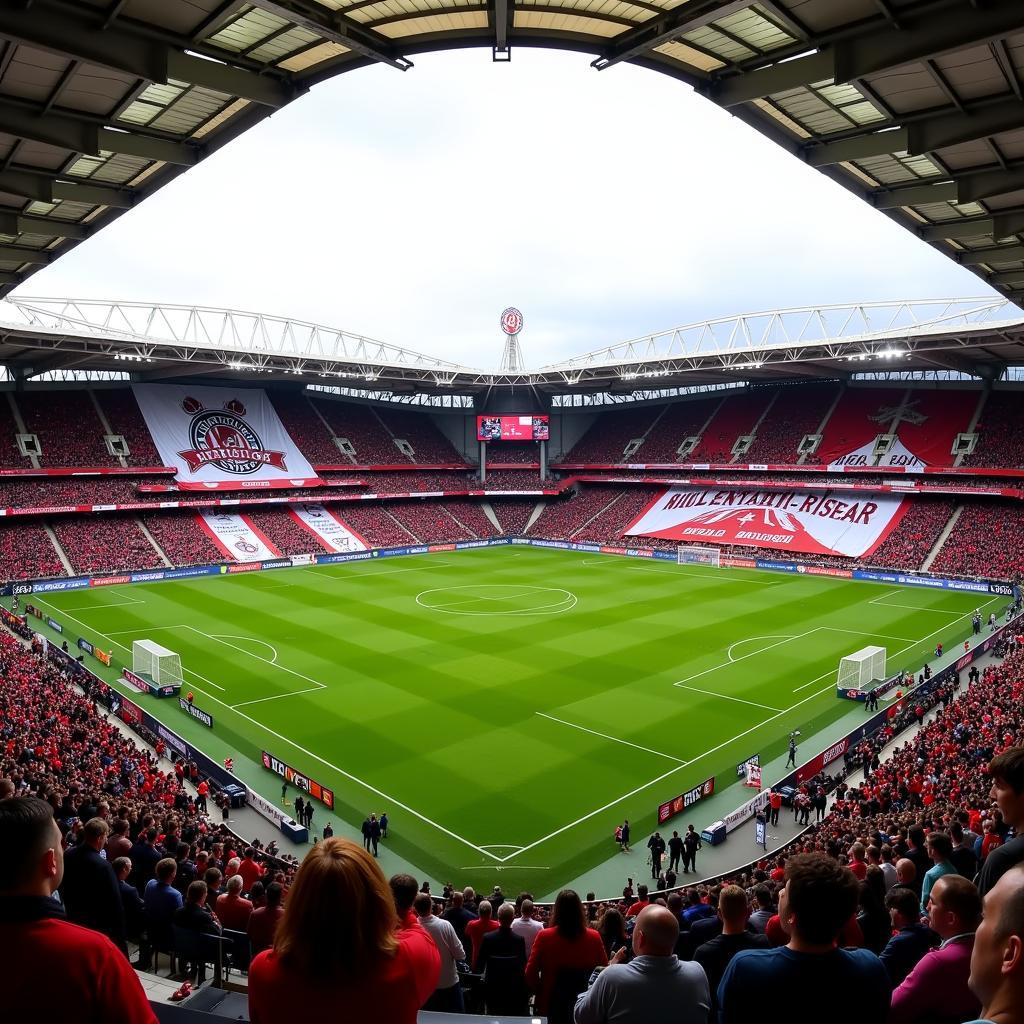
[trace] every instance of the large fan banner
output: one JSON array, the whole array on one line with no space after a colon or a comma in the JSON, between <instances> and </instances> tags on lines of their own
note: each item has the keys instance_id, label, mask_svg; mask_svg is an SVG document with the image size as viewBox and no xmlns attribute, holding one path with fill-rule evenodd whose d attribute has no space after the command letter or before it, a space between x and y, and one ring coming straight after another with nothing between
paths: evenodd
<instances>
[{"instance_id":1,"label":"large fan banner","mask_svg":"<svg viewBox=\"0 0 1024 1024\"><path fill-rule=\"evenodd\" d=\"M827 490L816 492L790 492L713 488L676 488L665 491L625 530L626 535L656 537L692 544L736 545L773 548L804 553L864 557L874 551L899 524L908 507L907 499L899 495L869 493L853 497L847 493L840 496Z\"/></svg>"},{"instance_id":2,"label":"large fan banner","mask_svg":"<svg viewBox=\"0 0 1024 1024\"><path fill-rule=\"evenodd\" d=\"M215 489L219 486L244 487L304 486L316 480L316 474L285 429L265 392L260 390L170 385L143 385L133 385L133 391L164 465L176 467L178 486L183 489Z\"/></svg>"},{"instance_id":3,"label":"large fan banner","mask_svg":"<svg viewBox=\"0 0 1024 1024\"><path fill-rule=\"evenodd\" d=\"M309 503L289 507L289 514L297 523L319 539L330 552L340 552L366 550L368 546L350 527L331 510L320 504Z\"/></svg>"},{"instance_id":4,"label":"large fan banner","mask_svg":"<svg viewBox=\"0 0 1024 1024\"><path fill-rule=\"evenodd\" d=\"M240 562L252 562L280 558L282 554L273 544L266 535L255 526L247 515L210 512L201 512L197 517L198 524L203 531L228 560Z\"/></svg>"}]
</instances>

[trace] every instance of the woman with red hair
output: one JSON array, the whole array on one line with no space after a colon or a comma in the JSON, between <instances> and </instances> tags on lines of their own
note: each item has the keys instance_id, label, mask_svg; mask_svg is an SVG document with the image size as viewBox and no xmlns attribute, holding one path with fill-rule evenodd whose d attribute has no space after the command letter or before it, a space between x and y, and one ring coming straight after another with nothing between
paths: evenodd
<instances>
[{"instance_id":1,"label":"woman with red hair","mask_svg":"<svg viewBox=\"0 0 1024 1024\"><path fill-rule=\"evenodd\" d=\"M412 917L399 921L391 890L376 860L359 846L342 838L331 838L314 846L302 863L289 890L284 916L279 923L272 949L263 951L251 963L249 975L249 1005L251 1024L276 1024L293 1019L299 1007L304 1020L379 1020L394 1024L414 1024L420 1008L435 989L440 972L440 957L433 939Z\"/></svg>"}]
</instances>

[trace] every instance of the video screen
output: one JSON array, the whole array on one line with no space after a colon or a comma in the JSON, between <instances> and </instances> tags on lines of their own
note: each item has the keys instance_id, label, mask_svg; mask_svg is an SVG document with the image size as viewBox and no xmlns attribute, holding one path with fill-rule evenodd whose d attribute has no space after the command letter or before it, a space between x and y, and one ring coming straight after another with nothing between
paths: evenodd
<instances>
[{"instance_id":1,"label":"video screen","mask_svg":"<svg viewBox=\"0 0 1024 1024\"><path fill-rule=\"evenodd\" d=\"M549 439L549 417L545 415L494 415L494 416L477 416L477 438L482 441L540 441Z\"/></svg>"}]
</instances>

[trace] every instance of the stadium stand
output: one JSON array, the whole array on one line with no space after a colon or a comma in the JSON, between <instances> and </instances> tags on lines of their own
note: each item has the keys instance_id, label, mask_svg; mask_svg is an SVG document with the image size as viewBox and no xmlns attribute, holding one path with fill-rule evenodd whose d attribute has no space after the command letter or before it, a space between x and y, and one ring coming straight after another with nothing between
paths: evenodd
<instances>
[{"instance_id":1,"label":"stadium stand","mask_svg":"<svg viewBox=\"0 0 1024 1024\"><path fill-rule=\"evenodd\" d=\"M931 570L937 573L951 573L1001 579L1024 580L1024 503L994 501L986 504L977 503L965 504L962 512L950 534L931 566Z\"/></svg>"},{"instance_id":2,"label":"stadium stand","mask_svg":"<svg viewBox=\"0 0 1024 1024\"><path fill-rule=\"evenodd\" d=\"M466 527L476 538L485 538L497 535L497 531L479 503L475 501L450 501L439 503L439 507L445 510L462 527Z\"/></svg>"},{"instance_id":3,"label":"stadium stand","mask_svg":"<svg viewBox=\"0 0 1024 1024\"><path fill-rule=\"evenodd\" d=\"M272 392L272 402L283 424L311 465L341 465L350 461L338 448L322 420L307 397L300 393Z\"/></svg>"},{"instance_id":4,"label":"stadium stand","mask_svg":"<svg viewBox=\"0 0 1024 1024\"><path fill-rule=\"evenodd\" d=\"M758 426L753 445L739 461L758 464L796 464L800 458L797 447L804 435L816 433L839 393L839 386L834 384L808 384L793 388L782 388L777 399Z\"/></svg>"},{"instance_id":5,"label":"stadium stand","mask_svg":"<svg viewBox=\"0 0 1024 1024\"><path fill-rule=\"evenodd\" d=\"M372 504L364 503L346 505L339 510L339 516L347 524L372 547L402 546L412 543L421 543L420 538L391 514L390 510L395 503Z\"/></svg>"},{"instance_id":6,"label":"stadium stand","mask_svg":"<svg viewBox=\"0 0 1024 1024\"><path fill-rule=\"evenodd\" d=\"M97 573L162 567L163 563L158 554L133 517L113 516L105 517L89 515L72 518L64 518L54 521L53 530L75 571L79 573Z\"/></svg>"},{"instance_id":7,"label":"stadium stand","mask_svg":"<svg viewBox=\"0 0 1024 1024\"><path fill-rule=\"evenodd\" d=\"M27 579L67 575L50 538L40 522L12 522L5 520L0 522L0 577L6 580Z\"/></svg>"},{"instance_id":8,"label":"stadium stand","mask_svg":"<svg viewBox=\"0 0 1024 1024\"><path fill-rule=\"evenodd\" d=\"M663 463L692 461L691 456L680 456L677 450L687 437L700 435L705 424L722 402L722 396L670 404L654 424L641 447L628 461Z\"/></svg>"},{"instance_id":9,"label":"stadium stand","mask_svg":"<svg viewBox=\"0 0 1024 1024\"><path fill-rule=\"evenodd\" d=\"M327 422L336 437L347 439L355 450L355 462L368 465L383 465L409 463L413 462L398 449L373 410L368 406L329 400L324 398L311 398L310 402ZM343 464L346 460L339 450L331 462Z\"/></svg>"},{"instance_id":10,"label":"stadium stand","mask_svg":"<svg viewBox=\"0 0 1024 1024\"><path fill-rule=\"evenodd\" d=\"M815 457L818 463L831 464L859 449L889 428L899 406L902 393L898 390L890 390L879 388L847 388L826 423L821 444Z\"/></svg>"},{"instance_id":11,"label":"stadium stand","mask_svg":"<svg viewBox=\"0 0 1024 1024\"><path fill-rule=\"evenodd\" d=\"M569 539L622 494L622 488L609 485L596 485L582 489L570 498L549 501L528 531L530 536L543 537L554 539Z\"/></svg>"},{"instance_id":12,"label":"stadium stand","mask_svg":"<svg viewBox=\"0 0 1024 1024\"><path fill-rule=\"evenodd\" d=\"M464 463L464 459L457 453L449 441L440 431L427 414L382 407L379 411L380 421L392 437L407 441L413 449L415 463L427 465L431 464Z\"/></svg>"},{"instance_id":13,"label":"stadium stand","mask_svg":"<svg viewBox=\"0 0 1024 1024\"><path fill-rule=\"evenodd\" d=\"M33 465L31 459L21 454L18 448L16 435L19 431L11 408L10 401L13 395L5 395L0 402L0 466L15 468L29 468Z\"/></svg>"},{"instance_id":14,"label":"stadium stand","mask_svg":"<svg viewBox=\"0 0 1024 1024\"><path fill-rule=\"evenodd\" d=\"M988 397L982 411L976 430L979 435L977 447L972 454L964 457L962 465L968 466L992 468L1024 465L1024 421L1020 392L993 391Z\"/></svg>"},{"instance_id":15,"label":"stadium stand","mask_svg":"<svg viewBox=\"0 0 1024 1024\"><path fill-rule=\"evenodd\" d=\"M665 406L644 405L636 408L623 408L601 413L569 453L563 456L563 461L574 463L616 463L624 461L623 454L629 441L643 436L650 430L656 419L665 410Z\"/></svg>"},{"instance_id":16,"label":"stadium stand","mask_svg":"<svg viewBox=\"0 0 1024 1024\"><path fill-rule=\"evenodd\" d=\"M507 535L518 536L524 533L530 517L537 503L531 501L511 501L495 500L491 505L501 527L502 532Z\"/></svg>"},{"instance_id":17,"label":"stadium stand","mask_svg":"<svg viewBox=\"0 0 1024 1024\"><path fill-rule=\"evenodd\" d=\"M146 513L140 518L173 565L184 566L195 564L212 564L222 561L223 555L199 526L195 515L187 512Z\"/></svg>"},{"instance_id":18,"label":"stadium stand","mask_svg":"<svg viewBox=\"0 0 1024 1024\"><path fill-rule=\"evenodd\" d=\"M106 390L94 390L94 394L113 434L123 436L128 444L130 454L125 458L129 466L162 466L162 461L143 418L133 393L128 388Z\"/></svg>"},{"instance_id":19,"label":"stadium stand","mask_svg":"<svg viewBox=\"0 0 1024 1024\"><path fill-rule=\"evenodd\" d=\"M751 434L770 405L774 403L779 393L777 389L757 389L741 393L728 395L709 421L701 436L701 441L688 457L688 461L699 462L731 462L734 458L732 449L739 436ZM748 461L744 457L739 461Z\"/></svg>"},{"instance_id":20,"label":"stadium stand","mask_svg":"<svg viewBox=\"0 0 1024 1024\"><path fill-rule=\"evenodd\" d=\"M246 513L255 527L260 530L283 555L293 555L323 552L329 550L315 535L297 523L284 508L272 508L268 509L251 509Z\"/></svg>"},{"instance_id":21,"label":"stadium stand","mask_svg":"<svg viewBox=\"0 0 1024 1024\"><path fill-rule=\"evenodd\" d=\"M118 459L107 451L103 436L104 431L90 392L83 390L60 391L60 401L54 401L54 393L49 391L34 391L21 393L15 398L28 433L38 436L42 452L39 461L42 467L118 466Z\"/></svg>"},{"instance_id":22,"label":"stadium stand","mask_svg":"<svg viewBox=\"0 0 1024 1024\"><path fill-rule=\"evenodd\" d=\"M970 390L922 390L914 389L898 395L901 403L900 412L901 418L895 429L901 443L925 464L933 466L952 466L955 460L952 449L957 434L967 431L978 405L981 392Z\"/></svg>"},{"instance_id":23,"label":"stadium stand","mask_svg":"<svg viewBox=\"0 0 1024 1024\"><path fill-rule=\"evenodd\" d=\"M655 494L648 490L624 489L613 502L604 509L601 513L573 535L573 539L579 541L593 540L603 542L620 540L624 529L634 521L640 513L653 499Z\"/></svg>"},{"instance_id":24,"label":"stadium stand","mask_svg":"<svg viewBox=\"0 0 1024 1024\"><path fill-rule=\"evenodd\" d=\"M367 485L365 489L370 493L389 494L445 491L462 491L479 487L479 481L460 470L448 471L425 471L416 472L371 472L366 474Z\"/></svg>"},{"instance_id":25,"label":"stadium stand","mask_svg":"<svg viewBox=\"0 0 1024 1024\"><path fill-rule=\"evenodd\" d=\"M389 502L386 507L388 513L404 526L410 533L423 543L433 543L467 539L472 539L469 530L459 524L441 503L428 501L413 500Z\"/></svg>"},{"instance_id":26,"label":"stadium stand","mask_svg":"<svg viewBox=\"0 0 1024 1024\"><path fill-rule=\"evenodd\" d=\"M555 486L553 482L542 480L538 473L527 469L522 470L504 470L488 471L484 485L484 490L531 490L550 489Z\"/></svg>"},{"instance_id":27,"label":"stadium stand","mask_svg":"<svg viewBox=\"0 0 1024 1024\"><path fill-rule=\"evenodd\" d=\"M487 444L487 464L516 464L539 465L540 456L539 451L539 445L535 442L512 442L502 441Z\"/></svg>"},{"instance_id":28,"label":"stadium stand","mask_svg":"<svg viewBox=\"0 0 1024 1024\"><path fill-rule=\"evenodd\" d=\"M929 499L918 499L911 502L910 507L898 526L872 554L867 561L874 565L889 568L912 570L920 569L941 534L955 508L955 504L952 500Z\"/></svg>"}]
</instances>

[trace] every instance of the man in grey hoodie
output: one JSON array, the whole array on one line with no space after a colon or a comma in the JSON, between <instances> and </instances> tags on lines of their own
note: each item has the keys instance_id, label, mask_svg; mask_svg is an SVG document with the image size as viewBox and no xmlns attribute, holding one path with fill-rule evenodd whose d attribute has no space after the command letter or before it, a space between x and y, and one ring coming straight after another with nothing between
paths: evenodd
<instances>
[{"instance_id":1,"label":"man in grey hoodie","mask_svg":"<svg viewBox=\"0 0 1024 1024\"><path fill-rule=\"evenodd\" d=\"M608 967L595 973L588 990L578 997L574 1014L575 1024L648 1024L652 1021L670 1019L676 1024L707 1024L710 1010L710 992L705 972L698 964L679 961L673 952L680 929L677 918L663 906L650 905L637 916L632 941L635 957L629 964L624 963L625 949L619 950L612 958Z\"/></svg>"}]
</instances>

